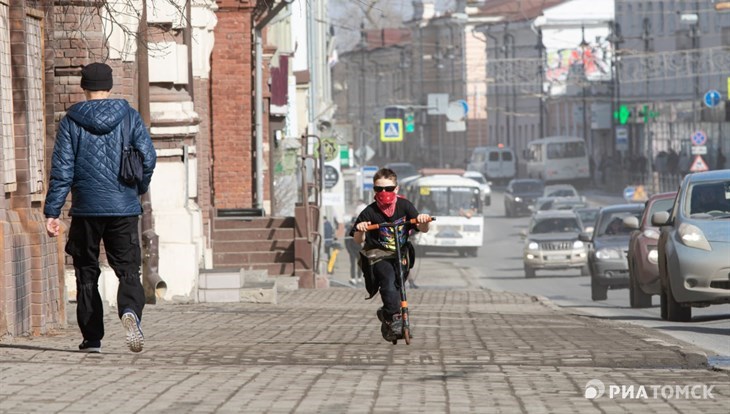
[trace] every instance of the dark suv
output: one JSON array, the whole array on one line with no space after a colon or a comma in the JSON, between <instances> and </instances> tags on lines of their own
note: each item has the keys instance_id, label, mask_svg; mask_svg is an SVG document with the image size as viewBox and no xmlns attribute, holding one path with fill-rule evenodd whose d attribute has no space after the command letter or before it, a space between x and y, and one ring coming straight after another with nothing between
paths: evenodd
<instances>
[{"instance_id":1,"label":"dark suv","mask_svg":"<svg viewBox=\"0 0 730 414\"><path fill-rule=\"evenodd\" d=\"M544 184L541 180L533 179L512 179L509 183L505 190L504 197L505 216L512 217L522 214L531 214L529 207L535 202L535 200L543 195Z\"/></svg>"}]
</instances>

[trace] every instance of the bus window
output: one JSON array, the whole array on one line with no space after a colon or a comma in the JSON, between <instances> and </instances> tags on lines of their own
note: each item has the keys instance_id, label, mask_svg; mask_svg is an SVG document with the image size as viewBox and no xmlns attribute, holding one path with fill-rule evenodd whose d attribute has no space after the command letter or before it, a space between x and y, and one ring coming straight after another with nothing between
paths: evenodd
<instances>
[{"instance_id":1,"label":"bus window","mask_svg":"<svg viewBox=\"0 0 730 414\"><path fill-rule=\"evenodd\" d=\"M549 143L547 146L547 159L553 159L578 158L585 156L585 147L583 142L562 142L560 143Z\"/></svg>"}]
</instances>

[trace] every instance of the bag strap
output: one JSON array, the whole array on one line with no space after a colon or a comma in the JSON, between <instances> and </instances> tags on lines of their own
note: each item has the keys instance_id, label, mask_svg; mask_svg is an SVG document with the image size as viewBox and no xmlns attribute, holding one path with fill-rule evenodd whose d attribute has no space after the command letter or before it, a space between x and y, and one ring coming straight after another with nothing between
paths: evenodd
<instances>
[{"instance_id":1,"label":"bag strap","mask_svg":"<svg viewBox=\"0 0 730 414\"><path fill-rule=\"evenodd\" d=\"M130 119L129 110L128 112L125 116L122 122L123 149L123 151L128 149L130 145Z\"/></svg>"}]
</instances>

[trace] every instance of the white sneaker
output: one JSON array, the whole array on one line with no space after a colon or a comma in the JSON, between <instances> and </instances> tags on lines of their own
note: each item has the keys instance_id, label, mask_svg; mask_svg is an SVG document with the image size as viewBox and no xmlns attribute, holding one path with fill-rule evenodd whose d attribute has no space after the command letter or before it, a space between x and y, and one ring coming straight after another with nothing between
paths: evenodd
<instances>
[{"instance_id":1,"label":"white sneaker","mask_svg":"<svg viewBox=\"0 0 730 414\"><path fill-rule=\"evenodd\" d=\"M140 321L134 311L127 309L122 316L121 320L127 334L126 337L126 342L130 350L131 351L136 353L141 352L144 344L144 337L141 330Z\"/></svg>"},{"instance_id":2,"label":"white sneaker","mask_svg":"<svg viewBox=\"0 0 730 414\"><path fill-rule=\"evenodd\" d=\"M351 278L349 282L351 285L356 286L358 282L357 283L357 279Z\"/></svg>"}]
</instances>

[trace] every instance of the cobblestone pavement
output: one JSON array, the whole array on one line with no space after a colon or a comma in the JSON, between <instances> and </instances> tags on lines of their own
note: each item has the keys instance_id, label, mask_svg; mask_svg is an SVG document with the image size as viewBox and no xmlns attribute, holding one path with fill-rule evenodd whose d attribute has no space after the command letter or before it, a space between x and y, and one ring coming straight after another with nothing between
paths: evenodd
<instances>
[{"instance_id":1,"label":"cobblestone pavement","mask_svg":"<svg viewBox=\"0 0 730 414\"><path fill-rule=\"evenodd\" d=\"M136 355L125 349L123 331L114 311L106 314L107 333L101 354L83 354L75 351L80 339L73 317L75 305L69 306L69 328L43 338L6 338L0 342L0 413L83 413L292 413L394 413L507 413L680 412L727 413L730 406L730 372L708 370L703 353L646 329L568 313L528 295L478 290L465 281L452 280L448 289L442 276L446 269L435 261L418 275L422 288L410 291L409 300L415 334L411 346L384 342L375 315L378 299L366 302L364 289L303 290L279 295L279 305L231 304L165 304L146 307L143 324L146 335L145 351ZM593 400L584 397L588 380L600 380L606 389L604 395ZM702 398L702 385L708 387L712 398ZM625 398L614 394L623 387Z\"/></svg>"}]
</instances>

